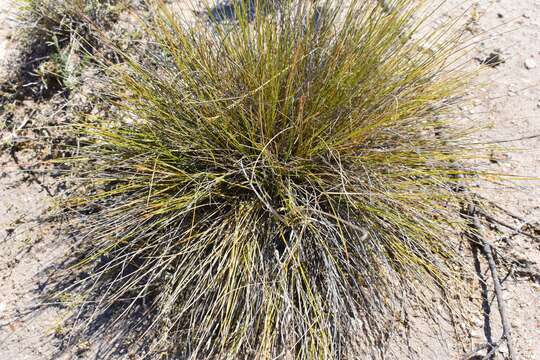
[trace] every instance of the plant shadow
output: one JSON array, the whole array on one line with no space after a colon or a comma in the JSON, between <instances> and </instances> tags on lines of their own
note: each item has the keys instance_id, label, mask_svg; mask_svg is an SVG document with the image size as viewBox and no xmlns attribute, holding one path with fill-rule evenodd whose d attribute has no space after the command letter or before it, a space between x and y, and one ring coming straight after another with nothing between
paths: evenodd
<instances>
[{"instance_id":1,"label":"plant shadow","mask_svg":"<svg viewBox=\"0 0 540 360\"><path fill-rule=\"evenodd\" d=\"M256 11L272 12L277 10L282 0L269 0L258 2L255 0L225 0L219 2L205 10L194 12L197 16L205 18L210 23L234 22L243 17L245 17L250 22L254 20Z\"/></svg>"}]
</instances>

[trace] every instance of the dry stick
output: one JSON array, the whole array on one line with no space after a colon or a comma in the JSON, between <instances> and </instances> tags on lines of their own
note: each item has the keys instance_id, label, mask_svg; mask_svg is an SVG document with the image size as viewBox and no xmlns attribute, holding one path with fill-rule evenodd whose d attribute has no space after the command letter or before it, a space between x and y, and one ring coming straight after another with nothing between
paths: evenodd
<instances>
[{"instance_id":1,"label":"dry stick","mask_svg":"<svg viewBox=\"0 0 540 360\"><path fill-rule=\"evenodd\" d=\"M472 217L472 225L475 230L475 237L481 242L483 251L488 263L493 280L495 293L497 300L498 309L500 314L503 330L503 337L506 341L509 353L509 360L517 360L514 351L511 336L511 330L506 312L506 307L502 295L502 291L500 281L498 277L496 265L493 256L492 247L484 238L482 234L482 226L478 217L478 213L484 213L473 205L469 208L469 213Z\"/></svg>"},{"instance_id":2,"label":"dry stick","mask_svg":"<svg viewBox=\"0 0 540 360\"><path fill-rule=\"evenodd\" d=\"M488 201L490 204L503 212L512 218L523 223L517 227L515 227L495 218L484 211L481 211L481 215L485 217L489 221L495 224L498 224L511 230L513 232L500 238L497 240L501 240L505 239L509 240L513 237L520 234L528 237L534 240L540 240L540 236L535 236L537 235L527 233L523 229L528 226L534 231L540 232L540 227L539 225L526 220L523 217L508 210L496 203L491 201Z\"/></svg>"},{"instance_id":3,"label":"dry stick","mask_svg":"<svg viewBox=\"0 0 540 360\"><path fill-rule=\"evenodd\" d=\"M478 346L473 350L462 357L461 360L468 360L474 356L479 352L485 349L489 349L490 348L490 344L486 343Z\"/></svg>"},{"instance_id":4,"label":"dry stick","mask_svg":"<svg viewBox=\"0 0 540 360\"><path fill-rule=\"evenodd\" d=\"M528 226L534 227L533 226L533 224L529 223L523 223L513 231L510 233L506 235L499 237L496 242L499 241L504 240L502 241L508 242L514 237L523 233L522 229Z\"/></svg>"},{"instance_id":5,"label":"dry stick","mask_svg":"<svg viewBox=\"0 0 540 360\"><path fill-rule=\"evenodd\" d=\"M534 229L540 231L540 227L538 224L534 224L529 221L528 221L523 217L505 208L494 202L490 201L489 203L493 206L505 213L516 220L521 221L523 224L520 226L522 227L526 225L530 226Z\"/></svg>"},{"instance_id":6,"label":"dry stick","mask_svg":"<svg viewBox=\"0 0 540 360\"><path fill-rule=\"evenodd\" d=\"M484 358L485 359L490 359L498 348L499 348L503 341L505 340L504 337L498 341L486 355ZM512 359L511 356L510 359Z\"/></svg>"},{"instance_id":7,"label":"dry stick","mask_svg":"<svg viewBox=\"0 0 540 360\"><path fill-rule=\"evenodd\" d=\"M540 137L540 133L535 135L526 136L522 137L513 139L502 140L498 140L486 142L478 143L480 142L474 143L470 143L470 145L479 145L496 144L512 142L516 142L517 141L534 139Z\"/></svg>"},{"instance_id":8,"label":"dry stick","mask_svg":"<svg viewBox=\"0 0 540 360\"><path fill-rule=\"evenodd\" d=\"M488 214L484 211L479 209L475 210L489 221L496 223L509 229L512 230L517 233L528 237L534 240L540 239L536 236L532 235L520 230L520 229L506 223Z\"/></svg>"},{"instance_id":9,"label":"dry stick","mask_svg":"<svg viewBox=\"0 0 540 360\"><path fill-rule=\"evenodd\" d=\"M526 220L521 216L517 214L516 214L509 210L503 207L495 202L491 201L489 201L490 204L508 215L509 216L517 220L524 222L526 222Z\"/></svg>"}]
</instances>

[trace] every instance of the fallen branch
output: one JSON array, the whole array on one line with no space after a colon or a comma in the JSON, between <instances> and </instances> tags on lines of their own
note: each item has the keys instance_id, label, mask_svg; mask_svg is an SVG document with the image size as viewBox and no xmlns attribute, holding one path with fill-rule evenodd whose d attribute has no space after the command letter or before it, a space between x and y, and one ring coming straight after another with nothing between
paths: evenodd
<instances>
[{"instance_id":1,"label":"fallen branch","mask_svg":"<svg viewBox=\"0 0 540 360\"><path fill-rule=\"evenodd\" d=\"M483 229L478 216L479 214L486 216L487 214L482 210L471 204L468 209L468 213L472 221L471 224L474 230L473 235L480 245L488 263L493 280L495 295L496 295L498 308L500 314L503 331L502 339L506 340L510 360L516 360L517 358L514 351L511 336L511 330L506 312L506 307L503 299L500 281L498 277L496 264L493 257L493 253L491 245L483 238Z\"/></svg>"}]
</instances>

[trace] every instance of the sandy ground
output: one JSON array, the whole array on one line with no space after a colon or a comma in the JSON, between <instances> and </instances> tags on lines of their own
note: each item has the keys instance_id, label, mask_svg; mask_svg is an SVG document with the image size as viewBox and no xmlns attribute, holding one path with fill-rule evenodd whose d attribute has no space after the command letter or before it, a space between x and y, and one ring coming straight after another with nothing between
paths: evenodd
<instances>
[{"instance_id":1,"label":"sandy ground","mask_svg":"<svg viewBox=\"0 0 540 360\"><path fill-rule=\"evenodd\" d=\"M56 351L54 343L51 339L55 327L61 319L59 312L51 308L44 311L30 311L37 302L36 297L39 293L41 272L49 266L58 255L57 248L49 246L51 237L46 228L38 224L38 220L46 213L51 204L51 199L42 181L48 181L41 177L34 179L24 172L20 171L9 154L4 153L0 155L0 333L0 359L50 359ZM11 36L16 25L14 13L15 8L12 2L2 0L0 6L0 76L4 76L11 70L4 63L10 53L15 47ZM4 119L0 119L0 129L3 129Z\"/></svg>"},{"instance_id":2,"label":"sandy ground","mask_svg":"<svg viewBox=\"0 0 540 360\"><path fill-rule=\"evenodd\" d=\"M469 30L481 38L470 51L471 58L484 59L492 53L500 53L504 63L485 71L481 79L485 85L476 93L470 106L463 109L463 119L472 123L488 123L487 127L477 135L479 142L488 142L521 139L516 141L500 143L500 148L494 151L491 162L486 167L492 171L540 178L540 137L526 139L540 133L540 0L519 0L473 1L451 0L437 15L442 19L458 12L466 12L470 19ZM19 170L9 153L0 156L0 359L33 360L57 358L58 338L64 329L60 326L67 311L51 307L36 311L29 311L35 305L43 282L43 271L53 264L55 257L67 250L50 230L37 222L52 204L54 179L42 175L34 176ZM540 280L515 274L503 282L503 290L519 359L540 359ZM478 190L495 202L532 222L540 219L540 186L538 180L512 180L504 185L483 187ZM487 308L480 305L481 290L478 286L478 296L470 300L479 306L467 330L470 335L470 350L476 345L484 343L489 336L498 339L501 333L496 302ZM464 352L449 339L434 339L429 325L417 337L417 359L460 359ZM534 268L540 264L540 244L523 236L513 236L500 246ZM0 0L0 62L14 46L10 36L14 23L8 20L13 9L10 0ZM82 344L76 349L61 356L66 359L85 358L104 359L93 346ZM503 358L507 355L505 347L501 347L497 358ZM0 76L4 76L11 70L3 66ZM482 263L481 273L486 274L486 266ZM520 226L516 220L512 225Z\"/></svg>"}]
</instances>

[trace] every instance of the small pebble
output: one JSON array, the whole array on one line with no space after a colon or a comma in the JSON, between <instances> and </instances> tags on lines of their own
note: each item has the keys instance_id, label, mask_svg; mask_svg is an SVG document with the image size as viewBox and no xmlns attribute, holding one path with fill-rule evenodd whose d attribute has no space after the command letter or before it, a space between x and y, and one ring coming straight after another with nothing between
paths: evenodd
<instances>
[{"instance_id":1,"label":"small pebble","mask_svg":"<svg viewBox=\"0 0 540 360\"><path fill-rule=\"evenodd\" d=\"M510 156L508 154L494 151L493 150L490 154L490 162L495 163L499 163L509 160Z\"/></svg>"},{"instance_id":2,"label":"small pebble","mask_svg":"<svg viewBox=\"0 0 540 360\"><path fill-rule=\"evenodd\" d=\"M478 328L482 328L484 325L484 321L480 319L474 319L473 321L474 325L478 327Z\"/></svg>"},{"instance_id":3,"label":"small pebble","mask_svg":"<svg viewBox=\"0 0 540 360\"><path fill-rule=\"evenodd\" d=\"M525 68L529 70L536 68L537 64L536 63L533 59L526 59L524 63Z\"/></svg>"}]
</instances>

